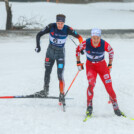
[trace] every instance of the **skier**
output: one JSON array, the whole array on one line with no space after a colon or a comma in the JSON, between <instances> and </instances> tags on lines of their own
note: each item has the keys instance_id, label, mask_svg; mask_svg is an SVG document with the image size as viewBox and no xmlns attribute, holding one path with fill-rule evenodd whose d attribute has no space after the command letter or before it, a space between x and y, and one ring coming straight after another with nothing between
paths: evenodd
<instances>
[{"instance_id":1,"label":"skier","mask_svg":"<svg viewBox=\"0 0 134 134\"><path fill-rule=\"evenodd\" d=\"M40 97L45 97L49 94L49 90L50 76L52 69L53 66L55 61L57 62L57 71L59 82L60 95L59 96L59 102L65 103L64 94L64 87L65 85L63 73L64 72L65 58L65 50L64 46L68 35L71 35L78 39L81 44L83 40L83 39L77 32L70 27L66 25L65 24L65 20L66 16L62 14L58 14L56 17L56 23L52 23L45 27L45 29L39 32L36 37L36 41L37 45L35 50L36 52L40 52L41 51L40 42L40 37L44 35L45 34L49 33L49 45L47 49L45 61L45 68L44 85L43 90L40 91L35 93L35 96Z\"/></svg>"},{"instance_id":2,"label":"skier","mask_svg":"<svg viewBox=\"0 0 134 134\"><path fill-rule=\"evenodd\" d=\"M102 39L101 38L101 30L96 28L95 28L91 30L91 38L86 39L86 41L83 41L82 44L79 45L76 50L76 55L78 70L80 70L80 72L83 68L83 64L80 61L80 52L81 50L85 50L86 55L87 59L86 64L86 71L87 79L89 84L87 90L87 109L86 114L87 116L91 116L92 115L93 107L92 101L93 97L93 91L96 81L97 74L99 74L100 77L105 86L106 89L110 97L109 97L112 103L114 111L115 114L119 116L123 116L125 115L121 112L117 103L117 98L112 86L112 82L110 74L110 72L112 68L112 64L113 60L114 52L112 48L107 42ZM104 52L107 51L109 55L109 62L108 67L104 58Z\"/></svg>"}]
</instances>

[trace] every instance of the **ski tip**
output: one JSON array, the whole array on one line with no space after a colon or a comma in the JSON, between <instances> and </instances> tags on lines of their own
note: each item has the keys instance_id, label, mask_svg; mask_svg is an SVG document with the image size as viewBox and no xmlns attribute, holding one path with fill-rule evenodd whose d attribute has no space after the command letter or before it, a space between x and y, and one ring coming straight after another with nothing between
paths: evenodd
<instances>
[{"instance_id":1,"label":"ski tip","mask_svg":"<svg viewBox=\"0 0 134 134\"><path fill-rule=\"evenodd\" d=\"M127 118L131 120L134 120L134 118L128 117L124 115L124 116L122 117Z\"/></svg>"},{"instance_id":2,"label":"ski tip","mask_svg":"<svg viewBox=\"0 0 134 134\"><path fill-rule=\"evenodd\" d=\"M134 120L134 118L130 118L132 117L128 118L131 120Z\"/></svg>"},{"instance_id":3,"label":"ski tip","mask_svg":"<svg viewBox=\"0 0 134 134\"><path fill-rule=\"evenodd\" d=\"M14 96L0 96L0 99L7 99L16 98Z\"/></svg>"},{"instance_id":4,"label":"ski tip","mask_svg":"<svg viewBox=\"0 0 134 134\"><path fill-rule=\"evenodd\" d=\"M89 116L86 115L85 119L82 121L85 122L90 118L92 118L92 115L87 115Z\"/></svg>"}]
</instances>

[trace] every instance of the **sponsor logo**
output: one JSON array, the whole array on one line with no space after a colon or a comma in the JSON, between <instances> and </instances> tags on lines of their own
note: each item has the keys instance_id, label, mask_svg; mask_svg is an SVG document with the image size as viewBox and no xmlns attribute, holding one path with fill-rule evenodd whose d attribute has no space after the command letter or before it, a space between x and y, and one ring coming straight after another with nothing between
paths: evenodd
<instances>
[{"instance_id":1,"label":"sponsor logo","mask_svg":"<svg viewBox=\"0 0 134 134\"><path fill-rule=\"evenodd\" d=\"M110 83L111 81L111 79L109 79L104 82L106 83Z\"/></svg>"},{"instance_id":2,"label":"sponsor logo","mask_svg":"<svg viewBox=\"0 0 134 134\"><path fill-rule=\"evenodd\" d=\"M55 37L53 40L54 43L57 43L58 41L57 37L56 39Z\"/></svg>"},{"instance_id":3,"label":"sponsor logo","mask_svg":"<svg viewBox=\"0 0 134 134\"><path fill-rule=\"evenodd\" d=\"M68 36L66 35L56 34L55 32L55 36L64 37Z\"/></svg>"},{"instance_id":4,"label":"sponsor logo","mask_svg":"<svg viewBox=\"0 0 134 134\"><path fill-rule=\"evenodd\" d=\"M58 68L63 68L63 64L58 64Z\"/></svg>"},{"instance_id":5,"label":"sponsor logo","mask_svg":"<svg viewBox=\"0 0 134 134\"><path fill-rule=\"evenodd\" d=\"M51 32L51 35L54 35L54 32Z\"/></svg>"},{"instance_id":6,"label":"sponsor logo","mask_svg":"<svg viewBox=\"0 0 134 134\"><path fill-rule=\"evenodd\" d=\"M78 32L74 31L75 34L78 34L76 33Z\"/></svg>"},{"instance_id":7,"label":"sponsor logo","mask_svg":"<svg viewBox=\"0 0 134 134\"><path fill-rule=\"evenodd\" d=\"M50 62L45 62L45 66L50 66Z\"/></svg>"},{"instance_id":8,"label":"sponsor logo","mask_svg":"<svg viewBox=\"0 0 134 134\"><path fill-rule=\"evenodd\" d=\"M90 51L87 51L87 53L90 53Z\"/></svg>"},{"instance_id":9,"label":"sponsor logo","mask_svg":"<svg viewBox=\"0 0 134 134\"><path fill-rule=\"evenodd\" d=\"M109 74L105 74L103 77L105 78L103 79L108 79L109 78Z\"/></svg>"},{"instance_id":10,"label":"sponsor logo","mask_svg":"<svg viewBox=\"0 0 134 134\"><path fill-rule=\"evenodd\" d=\"M46 58L45 61L48 62L49 62L49 58Z\"/></svg>"},{"instance_id":11,"label":"sponsor logo","mask_svg":"<svg viewBox=\"0 0 134 134\"><path fill-rule=\"evenodd\" d=\"M57 60L62 61L63 61L63 58L61 58Z\"/></svg>"}]
</instances>

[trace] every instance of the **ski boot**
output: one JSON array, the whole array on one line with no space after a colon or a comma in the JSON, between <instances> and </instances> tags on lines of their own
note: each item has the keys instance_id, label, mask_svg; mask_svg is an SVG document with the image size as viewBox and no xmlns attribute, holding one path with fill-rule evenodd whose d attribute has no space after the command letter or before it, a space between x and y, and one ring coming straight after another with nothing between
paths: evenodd
<instances>
[{"instance_id":1,"label":"ski boot","mask_svg":"<svg viewBox=\"0 0 134 134\"><path fill-rule=\"evenodd\" d=\"M114 113L118 116L121 116L126 117L123 112L120 111L120 109L116 109L115 111L114 109Z\"/></svg>"},{"instance_id":2,"label":"ski boot","mask_svg":"<svg viewBox=\"0 0 134 134\"><path fill-rule=\"evenodd\" d=\"M65 106L66 105L65 102L65 98L63 93L60 93L59 98L59 105L63 104Z\"/></svg>"},{"instance_id":3,"label":"ski boot","mask_svg":"<svg viewBox=\"0 0 134 134\"><path fill-rule=\"evenodd\" d=\"M86 111L86 115L84 120L82 121L85 122L90 118L92 117L92 113L93 109L92 106L88 106Z\"/></svg>"},{"instance_id":4,"label":"ski boot","mask_svg":"<svg viewBox=\"0 0 134 134\"><path fill-rule=\"evenodd\" d=\"M49 87L44 87L44 89L40 91L35 93L34 96L34 97L38 97L43 98L47 97L49 93Z\"/></svg>"},{"instance_id":5,"label":"ski boot","mask_svg":"<svg viewBox=\"0 0 134 134\"><path fill-rule=\"evenodd\" d=\"M61 104L63 108L63 112L67 111L66 110L65 98L63 93L60 93L59 98L59 104L61 107Z\"/></svg>"},{"instance_id":6,"label":"ski boot","mask_svg":"<svg viewBox=\"0 0 134 134\"><path fill-rule=\"evenodd\" d=\"M115 101L110 98L110 102L111 101L113 106L114 112L117 116L121 116L126 117L123 112L121 112L118 105L116 101Z\"/></svg>"},{"instance_id":7,"label":"ski boot","mask_svg":"<svg viewBox=\"0 0 134 134\"><path fill-rule=\"evenodd\" d=\"M92 112L93 110L92 106L89 106L87 107L86 116L92 116Z\"/></svg>"}]
</instances>

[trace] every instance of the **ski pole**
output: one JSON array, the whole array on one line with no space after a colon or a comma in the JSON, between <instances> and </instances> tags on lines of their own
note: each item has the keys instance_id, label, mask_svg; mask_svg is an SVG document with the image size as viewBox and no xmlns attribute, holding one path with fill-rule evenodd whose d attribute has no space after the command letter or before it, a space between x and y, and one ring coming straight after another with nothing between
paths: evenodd
<instances>
[{"instance_id":1,"label":"ski pole","mask_svg":"<svg viewBox=\"0 0 134 134\"><path fill-rule=\"evenodd\" d=\"M72 40L74 39L70 37L70 41L71 39L73 43L77 46L78 46L74 40ZM84 53L83 49L81 52L82 56Z\"/></svg>"},{"instance_id":2,"label":"ski pole","mask_svg":"<svg viewBox=\"0 0 134 134\"><path fill-rule=\"evenodd\" d=\"M70 38L75 45L78 46L74 40L72 40L74 39L70 37Z\"/></svg>"},{"instance_id":3,"label":"ski pole","mask_svg":"<svg viewBox=\"0 0 134 134\"><path fill-rule=\"evenodd\" d=\"M80 71L78 71L70 85L64 96L65 97L70 89L75 80L78 75Z\"/></svg>"}]
</instances>

